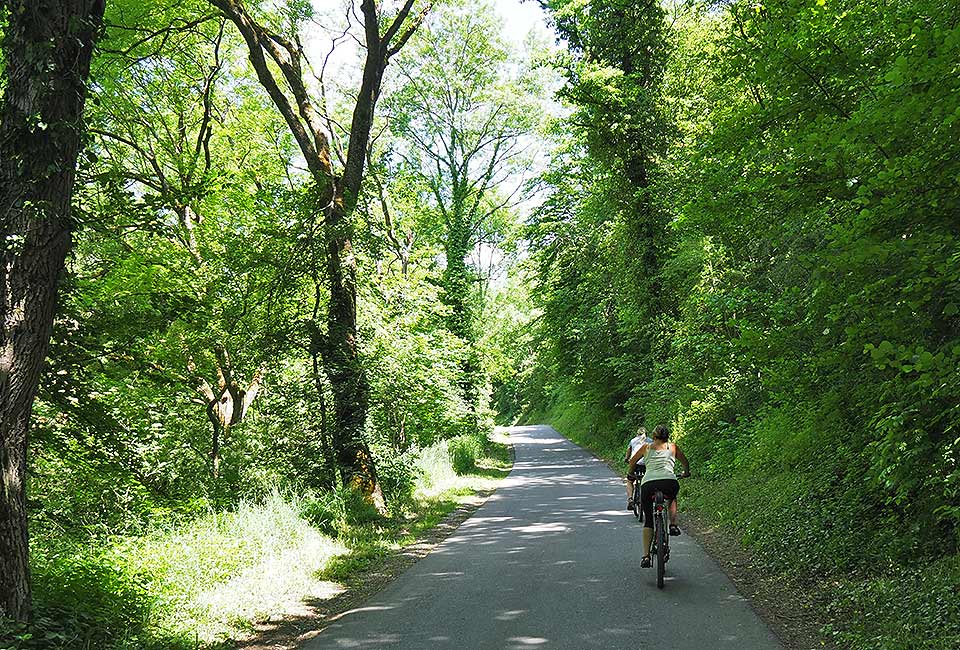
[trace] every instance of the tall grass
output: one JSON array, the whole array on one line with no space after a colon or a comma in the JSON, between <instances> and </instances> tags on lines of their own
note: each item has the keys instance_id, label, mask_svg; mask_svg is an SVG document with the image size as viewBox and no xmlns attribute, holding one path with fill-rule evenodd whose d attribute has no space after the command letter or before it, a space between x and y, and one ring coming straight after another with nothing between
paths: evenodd
<instances>
[{"instance_id":1,"label":"tall grass","mask_svg":"<svg viewBox=\"0 0 960 650\"><path fill-rule=\"evenodd\" d=\"M202 644L209 644L249 629L249 622L281 613L306 596L322 596L336 587L314 577L331 558L349 552L343 544L313 528L302 515L300 499L275 492L260 503L242 503L235 511L210 514L186 525L123 541L112 548L111 553L134 574L144 577L144 589L154 597L150 627L158 638L191 635Z\"/></svg>"},{"instance_id":2,"label":"tall grass","mask_svg":"<svg viewBox=\"0 0 960 650\"><path fill-rule=\"evenodd\" d=\"M414 455L413 488L409 499L396 501L407 506L384 520L361 499L345 491L290 494L277 491L258 502L245 502L228 512L210 512L185 522L168 521L139 536L118 536L77 541L49 536L35 538L33 562L37 612L36 623L29 628L0 623L0 650L190 650L232 647L230 641L248 634L256 622L295 610L305 600L326 598L344 589L339 583L415 538L476 491L493 487L510 467L507 448L475 438L466 444L471 470L457 472L451 443L443 441Z\"/></svg>"}]
</instances>

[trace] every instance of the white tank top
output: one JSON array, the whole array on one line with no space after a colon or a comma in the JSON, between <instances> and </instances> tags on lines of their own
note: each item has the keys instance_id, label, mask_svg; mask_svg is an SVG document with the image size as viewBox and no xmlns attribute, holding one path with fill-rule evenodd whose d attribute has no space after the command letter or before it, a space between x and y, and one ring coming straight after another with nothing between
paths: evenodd
<instances>
[{"instance_id":1,"label":"white tank top","mask_svg":"<svg viewBox=\"0 0 960 650\"><path fill-rule=\"evenodd\" d=\"M676 459L669 447L661 450L655 450L649 446L645 455L646 472L640 484L644 484L654 480L672 479L676 480L676 475L674 471Z\"/></svg>"}]
</instances>

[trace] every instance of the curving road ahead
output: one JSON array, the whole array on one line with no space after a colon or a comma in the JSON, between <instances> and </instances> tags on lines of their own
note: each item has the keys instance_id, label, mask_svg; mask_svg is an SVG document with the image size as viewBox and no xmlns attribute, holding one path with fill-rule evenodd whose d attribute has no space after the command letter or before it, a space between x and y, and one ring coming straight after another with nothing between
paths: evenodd
<instances>
[{"instance_id":1,"label":"curving road ahead","mask_svg":"<svg viewBox=\"0 0 960 650\"><path fill-rule=\"evenodd\" d=\"M715 649L762 650L783 649L767 626L759 619L715 563L686 535L674 539L664 590L656 589L654 569L640 569L640 526L626 510L623 482L606 466L547 426L511 428L516 457L513 470L490 499L467 521L430 554L360 608L347 612L302 648L309 650L341 648L428 650L433 648L581 650L592 649Z\"/></svg>"}]
</instances>

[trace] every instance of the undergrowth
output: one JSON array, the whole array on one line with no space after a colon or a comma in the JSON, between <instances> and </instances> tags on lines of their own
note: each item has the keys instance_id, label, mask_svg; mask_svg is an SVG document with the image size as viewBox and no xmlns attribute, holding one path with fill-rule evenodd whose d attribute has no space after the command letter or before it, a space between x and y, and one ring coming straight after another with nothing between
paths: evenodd
<instances>
[{"instance_id":1,"label":"undergrowth","mask_svg":"<svg viewBox=\"0 0 960 650\"><path fill-rule=\"evenodd\" d=\"M80 540L48 534L34 537L32 562L35 590L35 618L30 627L0 622L0 650L209 650L233 647L232 641L249 634L256 622L292 610L300 601L327 598L343 590L352 577L420 536L475 492L491 488L510 470L507 445L474 436L463 436L419 451L403 461L413 464L408 492L399 491L387 518L350 492L278 491L257 502L245 502L226 512L210 512L190 520L157 522L144 535L102 536Z\"/></svg>"},{"instance_id":2,"label":"undergrowth","mask_svg":"<svg viewBox=\"0 0 960 650\"><path fill-rule=\"evenodd\" d=\"M750 550L766 570L805 595L811 603L825 603L820 619L824 639L848 650L951 650L960 646L960 556L953 555L937 560L921 553L907 532L900 530L892 518L842 484L821 482L819 475L783 472L765 476L742 474L723 480L689 480L683 484L681 503L718 524Z\"/></svg>"}]
</instances>

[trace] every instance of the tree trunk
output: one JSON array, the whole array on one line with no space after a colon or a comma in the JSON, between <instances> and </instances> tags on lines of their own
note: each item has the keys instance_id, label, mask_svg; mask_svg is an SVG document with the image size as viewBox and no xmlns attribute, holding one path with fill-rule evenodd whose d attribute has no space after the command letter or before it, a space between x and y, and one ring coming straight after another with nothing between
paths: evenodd
<instances>
[{"instance_id":1,"label":"tree trunk","mask_svg":"<svg viewBox=\"0 0 960 650\"><path fill-rule=\"evenodd\" d=\"M262 84L286 122L299 146L314 180L318 212L325 215L324 232L331 294L322 357L334 400L334 439L335 454L344 483L360 490L383 512L386 508L372 457L363 436L370 387L359 359L356 326L356 263L352 248L352 215L359 196L375 109L380 93L383 74L390 58L400 50L423 19L430 4L414 19L410 15L415 0L404 0L390 24L383 30L376 0L361 0L366 52L362 79L352 117L347 154L342 176L334 172L329 141L302 75L306 60L302 46L263 28L246 11L239 0L209 0L236 25L248 46L251 62ZM268 56L281 73L279 78L268 63Z\"/></svg>"},{"instance_id":2,"label":"tree trunk","mask_svg":"<svg viewBox=\"0 0 960 650\"><path fill-rule=\"evenodd\" d=\"M468 349L468 354L461 368L460 388L472 414L476 415L477 390L476 385L476 364L473 359L475 338L472 306L470 300L471 281L468 267L465 260L471 249L472 237L469 227L459 210L455 207L448 225L445 246L446 267L443 280L444 287L443 300L450 311L446 319L448 330L463 340Z\"/></svg>"},{"instance_id":3,"label":"tree trunk","mask_svg":"<svg viewBox=\"0 0 960 650\"><path fill-rule=\"evenodd\" d=\"M221 453L221 435L226 433L226 427L221 425L217 419L211 418L213 428L213 432L211 442L211 450L210 454L211 462L211 476L216 482L220 477Z\"/></svg>"},{"instance_id":4,"label":"tree trunk","mask_svg":"<svg viewBox=\"0 0 960 650\"><path fill-rule=\"evenodd\" d=\"M473 342L473 316L470 303L470 292L471 284L466 259L471 247L471 235L465 220L454 215L449 226L444 246L446 266L443 278L444 289L443 300L450 310L446 318L449 331L467 342Z\"/></svg>"},{"instance_id":5,"label":"tree trunk","mask_svg":"<svg viewBox=\"0 0 960 650\"><path fill-rule=\"evenodd\" d=\"M53 323L57 286L71 242L71 206L77 157L81 138L81 120L93 43L101 25L104 0L4 0L9 19L2 47L6 61L3 104L0 108L0 235L3 239L0 292L3 326L0 336L0 518L0 615L22 621L30 619L30 581L25 484L27 439L31 410Z\"/></svg>"},{"instance_id":6,"label":"tree trunk","mask_svg":"<svg viewBox=\"0 0 960 650\"><path fill-rule=\"evenodd\" d=\"M327 404L325 394L325 383L320 373L320 348L317 340L312 340L310 353L312 364L314 383L317 395L318 407L320 414L320 429L318 435L322 458L321 485L331 489L335 487L337 481L336 460L333 453L333 447L330 436L327 413Z\"/></svg>"},{"instance_id":7,"label":"tree trunk","mask_svg":"<svg viewBox=\"0 0 960 650\"><path fill-rule=\"evenodd\" d=\"M222 346L218 346L215 352L218 380L216 389L205 379L198 374L198 369L192 358L188 360L188 370L195 375L196 388L202 397L202 402L205 406L208 419L211 423L213 428L210 457L212 479L220 479L221 451L233 425L240 424L244 419L250 406L260 391L265 370L264 366L257 370L246 389L238 383L229 352Z\"/></svg>"},{"instance_id":8,"label":"tree trunk","mask_svg":"<svg viewBox=\"0 0 960 650\"><path fill-rule=\"evenodd\" d=\"M356 263L352 248L352 226L343 211L342 197L337 197L328 211L325 229L327 249L327 262L330 291L327 343L323 354L326 373L329 379L333 394L335 422L333 437L337 463L343 483L370 497L379 511L385 511L385 502L373 458L363 434L368 406L369 384L358 355L356 323Z\"/></svg>"}]
</instances>

